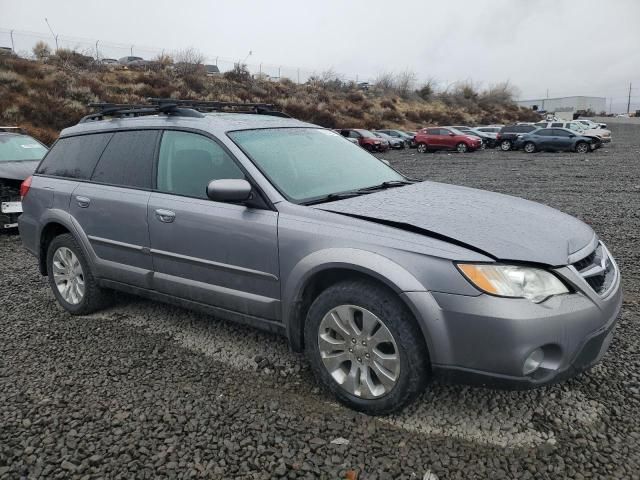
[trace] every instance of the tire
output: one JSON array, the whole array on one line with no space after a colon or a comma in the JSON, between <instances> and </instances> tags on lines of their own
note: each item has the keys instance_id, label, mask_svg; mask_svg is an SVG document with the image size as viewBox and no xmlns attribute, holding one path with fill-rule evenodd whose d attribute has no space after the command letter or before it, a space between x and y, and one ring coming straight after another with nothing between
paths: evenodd
<instances>
[{"instance_id":1,"label":"tire","mask_svg":"<svg viewBox=\"0 0 640 480\"><path fill-rule=\"evenodd\" d=\"M466 153L469 149L465 143L463 142L461 142L456 145L456 150L460 153Z\"/></svg>"},{"instance_id":2,"label":"tire","mask_svg":"<svg viewBox=\"0 0 640 480\"><path fill-rule=\"evenodd\" d=\"M575 151L578 153L584 154L589 152L590 148L589 144L586 142L581 141L576 144Z\"/></svg>"},{"instance_id":3,"label":"tire","mask_svg":"<svg viewBox=\"0 0 640 480\"><path fill-rule=\"evenodd\" d=\"M57 301L65 310L74 315L86 315L105 307L110 301L110 292L99 287L82 250L72 234L64 234L54 238L47 249L47 268L49 284ZM55 272L66 270L60 267L67 264L77 277L78 271L81 278L82 287L79 282L74 283L77 287L73 288L74 282L61 280L64 285L69 285L70 294L66 297L61 291L65 287L59 287L56 281L65 276L57 277ZM72 297L75 290L77 303ZM60 258L64 259L63 263L59 262ZM77 264L72 260L73 258L77 259ZM77 294L82 289L82 295ZM54 266L54 260L58 263ZM72 256L67 255L70 251ZM57 253L61 256L56 257Z\"/></svg>"},{"instance_id":4,"label":"tire","mask_svg":"<svg viewBox=\"0 0 640 480\"><path fill-rule=\"evenodd\" d=\"M532 142L526 142L523 147L523 150L527 153L534 153L537 149L534 143Z\"/></svg>"},{"instance_id":5,"label":"tire","mask_svg":"<svg viewBox=\"0 0 640 480\"><path fill-rule=\"evenodd\" d=\"M341 282L328 288L317 297L309 309L305 326L305 349L314 373L341 403L353 409L372 415L382 415L397 411L414 399L424 388L430 377L428 356L421 331L411 313L395 294L376 284L365 280ZM385 363L391 370L382 369L374 360L381 352L387 355ZM342 323L349 315L362 331L359 335L348 323ZM375 335L366 335L367 327L377 320L379 327L371 329ZM339 356L345 360L330 361L332 356ZM366 372L370 382L362 382L362 377ZM392 378L381 375L386 371L392 373ZM339 310L338 317L329 314ZM325 363L333 365L331 370ZM349 334L354 335L350 341ZM327 347L333 354L328 353Z\"/></svg>"},{"instance_id":6,"label":"tire","mask_svg":"<svg viewBox=\"0 0 640 480\"><path fill-rule=\"evenodd\" d=\"M365 144L363 148L369 152L372 152L373 150L372 146L368 144Z\"/></svg>"},{"instance_id":7,"label":"tire","mask_svg":"<svg viewBox=\"0 0 640 480\"><path fill-rule=\"evenodd\" d=\"M421 142L417 144L417 152L420 153L427 153L428 149L428 147L426 143Z\"/></svg>"},{"instance_id":8,"label":"tire","mask_svg":"<svg viewBox=\"0 0 640 480\"><path fill-rule=\"evenodd\" d=\"M512 149L512 142L509 140L504 140L500 142L500 149L503 151L508 151Z\"/></svg>"}]
</instances>

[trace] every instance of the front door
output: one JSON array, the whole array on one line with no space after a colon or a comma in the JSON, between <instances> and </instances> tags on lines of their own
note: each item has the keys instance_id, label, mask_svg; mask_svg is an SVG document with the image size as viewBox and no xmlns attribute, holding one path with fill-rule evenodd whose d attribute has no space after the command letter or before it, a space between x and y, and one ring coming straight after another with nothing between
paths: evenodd
<instances>
[{"instance_id":1,"label":"front door","mask_svg":"<svg viewBox=\"0 0 640 480\"><path fill-rule=\"evenodd\" d=\"M198 134L179 131L166 131L161 141L158 162L156 192L151 194L148 207L148 220L154 271L153 283L156 291L240 313L272 320L280 320L280 304L279 271L277 241L277 212L248 207L238 204L215 202L207 199L206 185L213 179L245 178L244 174L229 153L214 140Z\"/></svg>"}]
</instances>

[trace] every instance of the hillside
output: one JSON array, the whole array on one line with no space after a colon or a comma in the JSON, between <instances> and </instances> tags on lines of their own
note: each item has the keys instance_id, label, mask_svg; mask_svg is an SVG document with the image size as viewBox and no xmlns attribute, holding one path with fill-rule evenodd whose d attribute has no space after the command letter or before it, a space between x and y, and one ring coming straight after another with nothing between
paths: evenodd
<instances>
[{"instance_id":1,"label":"hillside","mask_svg":"<svg viewBox=\"0 0 640 480\"><path fill-rule=\"evenodd\" d=\"M503 86L480 92L468 84L462 84L449 91L436 93L429 84L418 90L394 86L392 82L379 81L367 91L359 91L355 85L330 76L310 79L307 83L299 85L287 79L278 81L254 79L243 67L216 77L207 77L199 64L173 64L170 60L157 62L145 70L125 70L98 65L90 58L73 52L61 51L40 60L31 60L10 56L0 56L0 124L19 125L47 144L51 143L62 129L75 123L88 112L86 105L91 102L142 103L146 97L166 97L226 101L241 101L274 103L294 117L327 127L400 128L411 130L433 124L501 123L531 119L532 113L515 105L508 87Z\"/></svg>"}]
</instances>

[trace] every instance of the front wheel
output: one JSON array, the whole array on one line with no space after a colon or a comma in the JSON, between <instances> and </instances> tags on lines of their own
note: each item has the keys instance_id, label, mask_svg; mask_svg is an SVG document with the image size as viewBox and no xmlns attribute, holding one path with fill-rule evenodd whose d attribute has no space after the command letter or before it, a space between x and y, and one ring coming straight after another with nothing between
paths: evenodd
<instances>
[{"instance_id":1,"label":"front wheel","mask_svg":"<svg viewBox=\"0 0 640 480\"><path fill-rule=\"evenodd\" d=\"M305 348L314 372L339 401L351 408L373 415L390 413L398 410L412 400L422 391L429 377L429 363L423 337L411 313L394 293L369 281L360 280L342 282L328 288L319 295L310 307L305 326Z\"/></svg>"},{"instance_id":2,"label":"front wheel","mask_svg":"<svg viewBox=\"0 0 640 480\"><path fill-rule=\"evenodd\" d=\"M460 153L466 153L468 150L468 148L466 144L462 142L461 142L456 145L456 150Z\"/></svg>"},{"instance_id":3,"label":"front wheel","mask_svg":"<svg viewBox=\"0 0 640 480\"><path fill-rule=\"evenodd\" d=\"M427 144L422 142L421 142L417 144L417 151L420 153L426 153L428 150Z\"/></svg>"},{"instance_id":4,"label":"front wheel","mask_svg":"<svg viewBox=\"0 0 640 480\"><path fill-rule=\"evenodd\" d=\"M532 142L528 142L526 143L525 143L523 148L526 153L533 153L536 151L536 147L534 143Z\"/></svg>"},{"instance_id":5,"label":"front wheel","mask_svg":"<svg viewBox=\"0 0 640 480\"><path fill-rule=\"evenodd\" d=\"M512 146L512 144L510 140L504 140L500 142L500 147L502 151L507 151L511 150Z\"/></svg>"},{"instance_id":6,"label":"front wheel","mask_svg":"<svg viewBox=\"0 0 640 480\"><path fill-rule=\"evenodd\" d=\"M576 150L577 153L579 153L583 154L589 152L589 150L590 148L588 143L584 142L579 142L576 146L575 150Z\"/></svg>"}]
</instances>

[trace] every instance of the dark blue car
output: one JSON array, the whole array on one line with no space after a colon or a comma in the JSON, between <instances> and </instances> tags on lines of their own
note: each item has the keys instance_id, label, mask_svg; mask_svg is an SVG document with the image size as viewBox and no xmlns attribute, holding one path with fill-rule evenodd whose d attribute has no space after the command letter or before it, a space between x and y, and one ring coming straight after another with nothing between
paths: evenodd
<instances>
[{"instance_id":1,"label":"dark blue car","mask_svg":"<svg viewBox=\"0 0 640 480\"><path fill-rule=\"evenodd\" d=\"M518 149L522 148L525 152L530 153L543 150L546 151L574 151L580 153L586 153L594 149L595 145L593 139L589 137L582 136L571 130L563 128L540 128L531 132L518 136L515 142L515 148Z\"/></svg>"}]
</instances>

